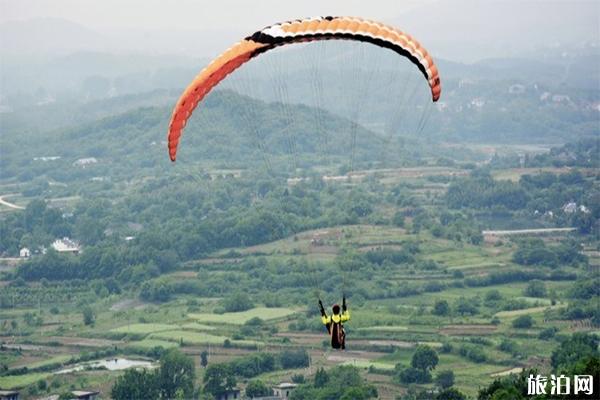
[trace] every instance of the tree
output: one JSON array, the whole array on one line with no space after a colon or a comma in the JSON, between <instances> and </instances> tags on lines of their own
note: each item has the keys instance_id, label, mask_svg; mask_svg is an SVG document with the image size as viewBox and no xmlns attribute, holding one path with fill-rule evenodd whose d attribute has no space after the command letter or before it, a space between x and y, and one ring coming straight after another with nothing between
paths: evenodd
<instances>
[{"instance_id":1,"label":"tree","mask_svg":"<svg viewBox=\"0 0 600 400\"><path fill-rule=\"evenodd\" d=\"M308 353L305 349L300 349L296 350L292 350L284 351L279 355L279 361L283 369L299 368L306 367L310 366L310 357Z\"/></svg>"},{"instance_id":2,"label":"tree","mask_svg":"<svg viewBox=\"0 0 600 400\"><path fill-rule=\"evenodd\" d=\"M486 292L485 297L485 302L488 303L494 303L502 300L503 298L502 294L496 289L494 289Z\"/></svg>"},{"instance_id":3,"label":"tree","mask_svg":"<svg viewBox=\"0 0 600 400\"><path fill-rule=\"evenodd\" d=\"M439 359L437 353L430 347L426 345L419 345L413 355L411 362L412 367L425 371L433 370L437 366Z\"/></svg>"},{"instance_id":4,"label":"tree","mask_svg":"<svg viewBox=\"0 0 600 400\"><path fill-rule=\"evenodd\" d=\"M206 367L208 364L208 352L205 350L201 352L200 357L200 363L202 367L206 368Z\"/></svg>"},{"instance_id":5,"label":"tree","mask_svg":"<svg viewBox=\"0 0 600 400\"><path fill-rule=\"evenodd\" d=\"M181 391L184 398L191 398L194 391L195 369L193 360L182 353L177 349L170 349L161 356L160 363L160 367L158 372L157 381L160 393L162 398L171 398L175 397L177 392Z\"/></svg>"},{"instance_id":6,"label":"tree","mask_svg":"<svg viewBox=\"0 0 600 400\"><path fill-rule=\"evenodd\" d=\"M271 395L271 389L266 386L261 380L253 380L248 383L246 390L246 396L252 398L256 397L269 396Z\"/></svg>"},{"instance_id":7,"label":"tree","mask_svg":"<svg viewBox=\"0 0 600 400\"><path fill-rule=\"evenodd\" d=\"M533 297L539 297L537 298L545 297L547 293L546 287L544 282L536 279L529 282L527 287L525 288L524 293L526 296Z\"/></svg>"},{"instance_id":8,"label":"tree","mask_svg":"<svg viewBox=\"0 0 600 400\"><path fill-rule=\"evenodd\" d=\"M217 397L234 388L237 384L233 370L229 365L220 363L221 364L211 364L206 370L204 377L204 390L214 396Z\"/></svg>"},{"instance_id":9,"label":"tree","mask_svg":"<svg viewBox=\"0 0 600 400\"><path fill-rule=\"evenodd\" d=\"M455 306L456 312L457 312L461 315L473 315L477 314L479 310L475 304L473 304L473 301L469 300L464 297L460 297L457 301Z\"/></svg>"},{"instance_id":10,"label":"tree","mask_svg":"<svg viewBox=\"0 0 600 400\"><path fill-rule=\"evenodd\" d=\"M224 306L225 311L230 312L236 312L245 311L252 308L254 306L250 298L247 293L241 292L237 292L226 298L222 302L223 308Z\"/></svg>"},{"instance_id":11,"label":"tree","mask_svg":"<svg viewBox=\"0 0 600 400\"><path fill-rule=\"evenodd\" d=\"M461 392L454 388L447 388L442 391L435 396L435 400L466 400L466 396Z\"/></svg>"},{"instance_id":12,"label":"tree","mask_svg":"<svg viewBox=\"0 0 600 400\"><path fill-rule=\"evenodd\" d=\"M141 369L143 370L128 369L122 376L118 377L111 390L111 397L115 400L141 400L158 398L159 394L158 388L156 384L156 373Z\"/></svg>"},{"instance_id":13,"label":"tree","mask_svg":"<svg viewBox=\"0 0 600 400\"><path fill-rule=\"evenodd\" d=\"M329 377L327 373L324 368L318 368L316 372L314 380L314 386L318 388L323 387L326 385L329 380Z\"/></svg>"},{"instance_id":14,"label":"tree","mask_svg":"<svg viewBox=\"0 0 600 400\"><path fill-rule=\"evenodd\" d=\"M85 215L77 219L75 230L76 237L80 240L85 244L91 245L97 243L102 239L104 235L105 225L100 219L90 217Z\"/></svg>"},{"instance_id":15,"label":"tree","mask_svg":"<svg viewBox=\"0 0 600 400\"><path fill-rule=\"evenodd\" d=\"M454 372L450 370L439 371L436 377L435 382L440 388L445 389L452 387L454 384Z\"/></svg>"},{"instance_id":16,"label":"tree","mask_svg":"<svg viewBox=\"0 0 600 400\"><path fill-rule=\"evenodd\" d=\"M395 226L403 228L405 225L404 213L400 211L399 211L394 214L392 221Z\"/></svg>"},{"instance_id":17,"label":"tree","mask_svg":"<svg viewBox=\"0 0 600 400\"><path fill-rule=\"evenodd\" d=\"M522 315L513 320L512 325L514 328L521 329L527 329L532 327L533 325L533 318L529 315Z\"/></svg>"},{"instance_id":18,"label":"tree","mask_svg":"<svg viewBox=\"0 0 600 400\"><path fill-rule=\"evenodd\" d=\"M91 325L95 322L95 318L96 318L95 314L91 307L87 306L83 309L83 320L85 325Z\"/></svg>"},{"instance_id":19,"label":"tree","mask_svg":"<svg viewBox=\"0 0 600 400\"><path fill-rule=\"evenodd\" d=\"M450 308L448 302L445 300L439 300L435 302L434 307L432 312L434 315L443 316L447 316L450 312Z\"/></svg>"},{"instance_id":20,"label":"tree","mask_svg":"<svg viewBox=\"0 0 600 400\"><path fill-rule=\"evenodd\" d=\"M403 384L420 383L427 383L431 382L431 374L426 370L422 370L417 368L411 367L404 367L400 364L397 364L395 368L396 372L396 380Z\"/></svg>"},{"instance_id":21,"label":"tree","mask_svg":"<svg viewBox=\"0 0 600 400\"><path fill-rule=\"evenodd\" d=\"M507 376L495 379L489 386L479 390L477 400L500 400L504 399L519 400L523 400L529 397L524 396L527 392L527 379L529 375L535 376L539 373L535 370L524 370L518 374L511 374Z\"/></svg>"},{"instance_id":22,"label":"tree","mask_svg":"<svg viewBox=\"0 0 600 400\"><path fill-rule=\"evenodd\" d=\"M565 370L571 365L575 363L579 360L587 356L591 356L598 357L600 354L598 350L598 346L600 343L600 339L596 336L583 333L575 333L570 337L562 341L560 345L554 350L551 356L551 366L558 372Z\"/></svg>"}]
</instances>

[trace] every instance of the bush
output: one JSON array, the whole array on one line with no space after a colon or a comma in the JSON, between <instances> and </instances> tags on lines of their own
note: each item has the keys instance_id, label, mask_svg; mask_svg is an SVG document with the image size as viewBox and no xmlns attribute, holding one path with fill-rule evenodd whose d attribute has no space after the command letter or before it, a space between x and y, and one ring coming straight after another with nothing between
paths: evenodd
<instances>
[{"instance_id":1,"label":"bush","mask_svg":"<svg viewBox=\"0 0 600 400\"><path fill-rule=\"evenodd\" d=\"M454 388L449 388L442 391L435 396L434 400L466 400L467 398L463 393Z\"/></svg>"},{"instance_id":2,"label":"bush","mask_svg":"<svg viewBox=\"0 0 600 400\"><path fill-rule=\"evenodd\" d=\"M534 322L532 317L529 315L522 315L513 320L512 325L514 328L521 329L527 329L532 327Z\"/></svg>"},{"instance_id":3,"label":"bush","mask_svg":"<svg viewBox=\"0 0 600 400\"><path fill-rule=\"evenodd\" d=\"M474 315L478 313L479 311L476 305L474 304L473 299L467 299L464 297L460 297L456 302L455 306L456 312L463 316L466 315Z\"/></svg>"},{"instance_id":4,"label":"bush","mask_svg":"<svg viewBox=\"0 0 600 400\"><path fill-rule=\"evenodd\" d=\"M508 339L505 339L499 344L498 349L504 352L511 354L515 353L517 350L517 345L515 342Z\"/></svg>"},{"instance_id":5,"label":"bush","mask_svg":"<svg viewBox=\"0 0 600 400\"><path fill-rule=\"evenodd\" d=\"M428 383L432 381L431 375L428 371L419 369L413 367L399 368L398 369L399 365L396 366L397 370L396 378L399 382L403 384L420 383Z\"/></svg>"},{"instance_id":6,"label":"bush","mask_svg":"<svg viewBox=\"0 0 600 400\"><path fill-rule=\"evenodd\" d=\"M560 330L558 328L554 327L548 327L550 328L543 329L538 335L538 339L543 340L549 340L555 337L556 333Z\"/></svg>"},{"instance_id":7,"label":"bush","mask_svg":"<svg viewBox=\"0 0 600 400\"><path fill-rule=\"evenodd\" d=\"M83 311L83 317L84 323L87 327L87 325L92 325L95 321L96 316L91 307L87 306L86 306Z\"/></svg>"},{"instance_id":8,"label":"bush","mask_svg":"<svg viewBox=\"0 0 600 400\"><path fill-rule=\"evenodd\" d=\"M450 370L446 370L444 371L440 371L437 375L435 381L436 385L443 389L446 389L454 385L454 372Z\"/></svg>"},{"instance_id":9,"label":"bush","mask_svg":"<svg viewBox=\"0 0 600 400\"><path fill-rule=\"evenodd\" d=\"M242 292L238 292L222 300L222 305L226 312L239 312L248 310L254 307L254 305L251 300L248 294Z\"/></svg>"},{"instance_id":10,"label":"bush","mask_svg":"<svg viewBox=\"0 0 600 400\"><path fill-rule=\"evenodd\" d=\"M481 348L471 345L464 345L459 348L459 354L464 357L476 363L482 363L486 361L487 357Z\"/></svg>"},{"instance_id":11,"label":"bush","mask_svg":"<svg viewBox=\"0 0 600 400\"><path fill-rule=\"evenodd\" d=\"M300 368L308 367L310 364L310 357L307 351L303 349L296 350L291 350L283 351L279 356L279 363L283 369Z\"/></svg>"},{"instance_id":12,"label":"bush","mask_svg":"<svg viewBox=\"0 0 600 400\"><path fill-rule=\"evenodd\" d=\"M246 396L252 398L257 397L270 396L272 393L271 389L266 386L261 380L253 380L248 383L246 390Z\"/></svg>"},{"instance_id":13,"label":"bush","mask_svg":"<svg viewBox=\"0 0 600 400\"><path fill-rule=\"evenodd\" d=\"M537 298L545 297L547 293L546 287L543 281L539 280L532 280L525 289L524 292L525 295L531 297L539 297Z\"/></svg>"},{"instance_id":14,"label":"bush","mask_svg":"<svg viewBox=\"0 0 600 400\"><path fill-rule=\"evenodd\" d=\"M444 342L441 347L440 350L441 353L451 353L453 349L453 348L452 344L448 342Z\"/></svg>"},{"instance_id":15,"label":"bush","mask_svg":"<svg viewBox=\"0 0 600 400\"><path fill-rule=\"evenodd\" d=\"M495 290L490 290L486 292L485 297L485 302L488 303L493 303L499 301L503 299L502 295L498 290L494 289Z\"/></svg>"},{"instance_id":16,"label":"bush","mask_svg":"<svg viewBox=\"0 0 600 400\"><path fill-rule=\"evenodd\" d=\"M450 311L450 307L447 301L445 300L439 300L435 302L432 312L434 315L443 316L449 315Z\"/></svg>"}]
</instances>

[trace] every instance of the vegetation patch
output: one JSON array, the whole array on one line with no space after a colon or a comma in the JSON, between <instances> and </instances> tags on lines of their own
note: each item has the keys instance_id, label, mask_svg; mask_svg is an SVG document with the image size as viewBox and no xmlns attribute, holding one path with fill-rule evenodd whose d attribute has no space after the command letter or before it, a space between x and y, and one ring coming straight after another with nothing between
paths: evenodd
<instances>
[{"instance_id":1,"label":"vegetation patch","mask_svg":"<svg viewBox=\"0 0 600 400\"><path fill-rule=\"evenodd\" d=\"M241 325L253 318L259 318L266 321L270 320L274 320L287 317L295 313L296 311L289 308L276 308L258 307L246 311L238 312L232 312L220 314L198 313L193 313L189 314L189 317L195 319L197 322L218 323Z\"/></svg>"}]
</instances>

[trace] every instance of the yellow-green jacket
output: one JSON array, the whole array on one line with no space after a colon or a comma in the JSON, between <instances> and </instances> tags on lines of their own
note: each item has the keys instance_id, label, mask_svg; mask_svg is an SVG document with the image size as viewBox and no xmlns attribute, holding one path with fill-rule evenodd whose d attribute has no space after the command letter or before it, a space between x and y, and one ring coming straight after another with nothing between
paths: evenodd
<instances>
[{"instance_id":1,"label":"yellow-green jacket","mask_svg":"<svg viewBox=\"0 0 600 400\"><path fill-rule=\"evenodd\" d=\"M322 323L326 325L332 323L342 323L350 320L350 314L348 310L342 312L342 314L325 315L321 317L322 321Z\"/></svg>"}]
</instances>

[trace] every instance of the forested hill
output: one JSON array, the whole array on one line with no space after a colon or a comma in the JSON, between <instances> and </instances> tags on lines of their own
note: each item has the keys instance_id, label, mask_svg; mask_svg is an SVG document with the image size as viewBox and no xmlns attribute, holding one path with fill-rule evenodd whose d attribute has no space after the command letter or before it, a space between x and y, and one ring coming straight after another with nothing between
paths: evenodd
<instances>
[{"instance_id":1,"label":"forested hill","mask_svg":"<svg viewBox=\"0 0 600 400\"><path fill-rule=\"evenodd\" d=\"M396 139L373 133L348 120L323 111L300 105L285 106L280 103L268 103L242 96L230 91L216 91L209 96L196 111L185 130L178 159L180 163L216 163L222 168L246 168L254 165L265 169L267 165L280 163L284 167L307 166L314 163L335 163L348 164L354 159L358 167L361 162L380 160L385 157L406 163L412 158ZM8 125L8 131L0 139L4 155L1 161L2 178L18 176L21 181L44 175L61 182L74 175L87 177L110 176L114 178L122 173L130 174L140 168L151 168L163 171L170 167L166 146L166 134L171 105L136 108L119 114L64 128L47 131L32 127L21 131L14 119ZM73 163L82 158L95 158L96 162L86 168L74 168ZM40 161L39 157L61 157L51 161ZM72 112L82 112L83 106Z\"/></svg>"}]
</instances>

